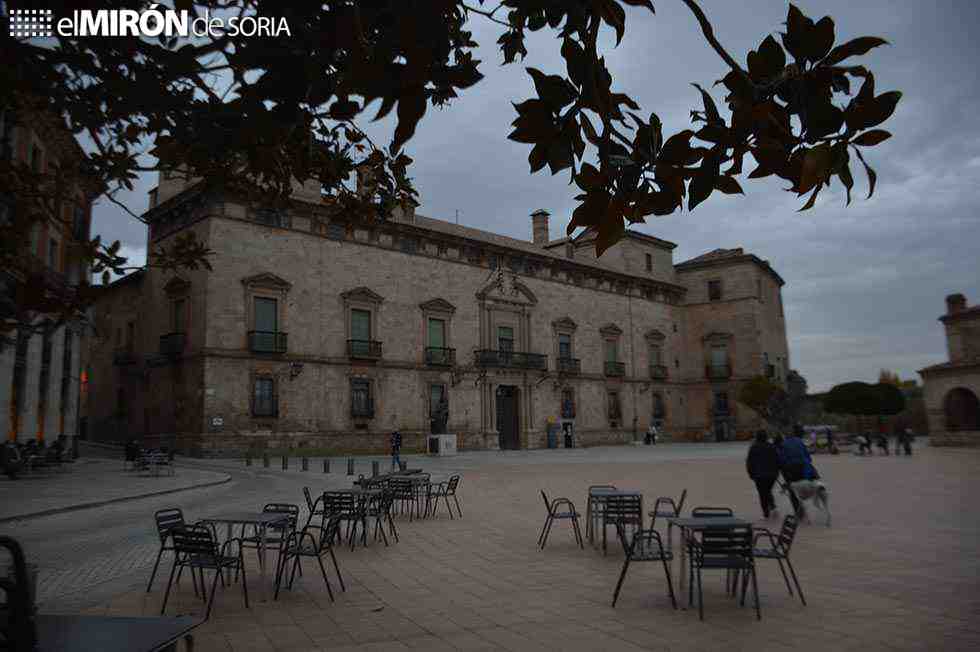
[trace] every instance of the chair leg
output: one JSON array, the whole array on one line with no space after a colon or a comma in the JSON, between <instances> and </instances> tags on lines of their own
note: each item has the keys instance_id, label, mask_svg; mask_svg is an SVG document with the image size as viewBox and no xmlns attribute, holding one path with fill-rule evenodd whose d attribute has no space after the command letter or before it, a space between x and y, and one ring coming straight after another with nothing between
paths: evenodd
<instances>
[{"instance_id":1,"label":"chair leg","mask_svg":"<svg viewBox=\"0 0 980 652\"><path fill-rule=\"evenodd\" d=\"M786 586L790 595L793 596L794 594L783 564L782 559L777 558L778 565L780 570Z\"/></svg>"},{"instance_id":2,"label":"chair leg","mask_svg":"<svg viewBox=\"0 0 980 652\"><path fill-rule=\"evenodd\" d=\"M761 620L761 612L760 605L758 588L757 583L757 579L754 566L748 570L752 576L754 599L755 597L755 604L757 615L757 620Z\"/></svg>"},{"instance_id":3,"label":"chair leg","mask_svg":"<svg viewBox=\"0 0 980 652\"><path fill-rule=\"evenodd\" d=\"M551 527L553 523L554 519L550 514L546 523L546 527L540 547L543 550L546 544L547 539L550 532Z\"/></svg>"},{"instance_id":4,"label":"chair leg","mask_svg":"<svg viewBox=\"0 0 980 652\"><path fill-rule=\"evenodd\" d=\"M453 495L454 501L456 505L458 514L459 517L462 518L462 514L460 504L458 500L458 498L454 493Z\"/></svg>"},{"instance_id":5,"label":"chair leg","mask_svg":"<svg viewBox=\"0 0 980 652\"><path fill-rule=\"evenodd\" d=\"M630 563L630 559L628 555L624 562L624 564L615 589L612 603L612 607L616 607L616 603Z\"/></svg>"},{"instance_id":6,"label":"chair leg","mask_svg":"<svg viewBox=\"0 0 980 652\"><path fill-rule=\"evenodd\" d=\"M179 558L175 556L175 558L168 581L163 602L161 609L161 616L164 615L169 596L174 579L174 575L178 565Z\"/></svg>"},{"instance_id":7,"label":"chair leg","mask_svg":"<svg viewBox=\"0 0 980 652\"><path fill-rule=\"evenodd\" d=\"M398 534L396 529L391 515L389 510L387 515L387 519L390 533L392 534L396 542L399 542Z\"/></svg>"},{"instance_id":8,"label":"chair leg","mask_svg":"<svg viewBox=\"0 0 980 652\"><path fill-rule=\"evenodd\" d=\"M454 518L452 510L452 507L449 502L448 498L449 498L448 494L444 494L444 499L447 506L447 510L449 513L451 520L455 519Z\"/></svg>"},{"instance_id":9,"label":"chair leg","mask_svg":"<svg viewBox=\"0 0 980 652\"><path fill-rule=\"evenodd\" d=\"M698 597L699 619L703 621L703 600L702 577L701 568L699 567L697 571Z\"/></svg>"},{"instance_id":10,"label":"chair leg","mask_svg":"<svg viewBox=\"0 0 980 652\"><path fill-rule=\"evenodd\" d=\"M162 545L156 558L156 559L147 587L147 593L151 592L152 585L164 550Z\"/></svg>"},{"instance_id":11,"label":"chair leg","mask_svg":"<svg viewBox=\"0 0 980 652\"><path fill-rule=\"evenodd\" d=\"M669 594L674 608L676 611L677 607L676 600L672 584L672 580L671 575L666 559L661 559L664 568L665 574L667 581Z\"/></svg>"},{"instance_id":12,"label":"chair leg","mask_svg":"<svg viewBox=\"0 0 980 652\"><path fill-rule=\"evenodd\" d=\"M217 588L218 578L222 571L223 570L219 567L215 569L215 576L212 581L211 593L208 602L204 620L207 621L209 618ZM202 587L203 585L203 569L201 569L202 581Z\"/></svg>"},{"instance_id":13,"label":"chair leg","mask_svg":"<svg viewBox=\"0 0 980 652\"><path fill-rule=\"evenodd\" d=\"M317 559L328 593L331 602L335 601L333 593L323 564L322 559L318 554Z\"/></svg>"},{"instance_id":14,"label":"chair leg","mask_svg":"<svg viewBox=\"0 0 980 652\"><path fill-rule=\"evenodd\" d=\"M584 549L584 544L579 523L577 516L573 516L572 520L573 524L573 528L576 540L576 541L580 546L581 549Z\"/></svg>"},{"instance_id":15,"label":"chair leg","mask_svg":"<svg viewBox=\"0 0 980 652\"><path fill-rule=\"evenodd\" d=\"M332 560L342 591L346 593L346 588L339 567L337 560L333 551L332 547L329 548L329 550Z\"/></svg>"},{"instance_id":16,"label":"chair leg","mask_svg":"<svg viewBox=\"0 0 980 652\"><path fill-rule=\"evenodd\" d=\"M788 557L787 556L786 561L787 565L789 568L793 581L797 589L800 598L803 605L805 606L806 602L794 568Z\"/></svg>"},{"instance_id":17,"label":"chair leg","mask_svg":"<svg viewBox=\"0 0 980 652\"><path fill-rule=\"evenodd\" d=\"M240 549L239 552L239 564L241 568L241 576L245 608L249 608L248 592L247 588L246 573L244 565L244 557Z\"/></svg>"},{"instance_id":18,"label":"chair leg","mask_svg":"<svg viewBox=\"0 0 980 652\"><path fill-rule=\"evenodd\" d=\"M538 538L537 543L538 546L541 547L544 536L550 519L550 513L549 513L544 523L541 531Z\"/></svg>"},{"instance_id":19,"label":"chair leg","mask_svg":"<svg viewBox=\"0 0 980 652\"><path fill-rule=\"evenodd\" d=\"M275 581L274 601L278 600L278 596L280 591L284 566L288 561L288 556L280 555L277 563Z\"/></svg>"}]
</instances>

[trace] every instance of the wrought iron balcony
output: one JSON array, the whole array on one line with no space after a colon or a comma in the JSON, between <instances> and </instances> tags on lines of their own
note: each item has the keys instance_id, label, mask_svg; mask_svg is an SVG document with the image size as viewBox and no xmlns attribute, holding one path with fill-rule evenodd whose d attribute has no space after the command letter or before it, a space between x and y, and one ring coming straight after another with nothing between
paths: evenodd
<instances>
[{"instance_id":1,"label":"wrought iron balcony","mask_svg":"<svg viewBox=\"0 0 980 652\"><path fill-rule=\"evenodd\" d=\"M617 361L605 361L604 366L604 372L606 376L615 377L620 377L625 376L625 363Z\"/></svg>"},{"instance_id":2,"label":"wrought iron balcony","mask_svg":"<svg viewBox=\"0 0 980 652\"><path fill-rule=\"evenodd\" d=\"M113 353L113 365L118 366L123 366L134 365L137 361L136 356L131 350L124 348L118 348Z\"/></svg>"},{"instance_id":3,"label":"wrought iron balcony","mask_svg":"<svg viewBox=\"0 0 980 652\"><path fill-rule=\"evenodd\" d=\"M271 331L251 331L247 332L249 349L254 352L265 353L285 353L287 350L287 333Z\"/></svg>"},{"instance_id":4,"label":"wrought iron balcony","mask_svg":"<svg viewBox=\"0 0 980 652\"><path fill-rule=\"evenodd\" d=\"M359 418L374 418L374 404L372 398L367 398L369 399L352 402L351 407L351 416Z\"/></svg>"},{"instance_id":5,"label":"wrought iron balcony","mask_svg":"<svg viewBox=\"0 0 980 652\"><path fill-rule=\"evenodd\" d=\"M731 374L731 369L729 365L725 364L718 365L710 365L706 366L706 375L708 378L713 380L726 379L730 378Z\"/></svg>"},{"instance_id":6,"label":"wrought iron balcony","mask_svg":"<svg viewBox=\"0 0 980 652\"><path fill-rule=\"evenodd\" d=\"M184 332L175 332L160 336L160 351L161 355L172 357L180 356L185 346L186 337Z\"/></svg>"},{"instance_id":7,"label":"wrought iron balcony","mask_svg":"<svg viewBox=\"0 0 980 652\"><path fill-rule=\"evenodd\" d=\"M557 360L557 369L560 373L572 375L578 375L580 372L580 359L565 357L559 357Z\"/></svg>"},{"instance_id":8,"label":"wrought iron balcony","mask_svg":"<svg viewBox=\"0 0 980 652\"><path fill-rule=\"evenodd\" d=\"M451 348L435 347L426 347L424 352L425 356L425 364L431 366L443 366L450 367L455 365L455 349Z\"/></svg>"},{"instance_id":9,"label":"wrought iron balcony","mask_svg":"<svg viewBox=\"0 0 980 652\"><path fill-rule=\"evenodd\" d=\"M668 370L667 366L663 365L650 365L649 372L652 379L662 380L668 378Z\"/></svg>"},{"instance_id":10,"label":"wrought iron balcony","mask_svg":"<svg viewBox=\"0 0 980 652\"><path fill-rule=\"evenodd\" d=\"M514 351L478 350L475 353L477 367L486 367L511 368L543 370L547 369L547 356L540 354Z\"/></svg>"},{"instance_id":11,"label":"wrought iron balcony","mask_svg":"<svg viewBox=\"0 0 980 652\"><path fill-rule=\"evenodd\" d=\"M380 341L366 340L347 340L348 357L355 359L366 359L373 360L380 359L382 355L382 344Z\"/></svg>"}]
</instances>

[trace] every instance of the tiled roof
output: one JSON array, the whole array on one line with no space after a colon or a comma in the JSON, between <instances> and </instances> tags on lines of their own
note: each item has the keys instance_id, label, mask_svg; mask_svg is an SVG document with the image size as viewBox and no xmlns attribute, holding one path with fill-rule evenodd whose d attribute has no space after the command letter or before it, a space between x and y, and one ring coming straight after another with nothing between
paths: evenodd
<instances>
[{"instance_id":1,"label":"tiled roof","mask_svg":"<svg viewBox=\"0 0 980 652\"><path fill-rule=\"evenodd\" d=\"M743 247L731 249L718 248L701 255L677 264L684 265L694 263L707 262L736 257L744 255Z\"/></svg>"}]
</instances>

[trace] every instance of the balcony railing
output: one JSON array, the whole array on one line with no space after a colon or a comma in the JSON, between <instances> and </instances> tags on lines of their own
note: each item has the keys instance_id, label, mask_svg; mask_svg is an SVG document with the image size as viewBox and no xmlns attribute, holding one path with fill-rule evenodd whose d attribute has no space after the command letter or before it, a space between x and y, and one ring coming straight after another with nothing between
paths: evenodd
<instances>
[{"instance_id":1,"label":"balcony railing","mask_svg":"<svg viewBox=\"0 0 980 652\"><path fill-rule=\"evenodd\" d=\"M113 365L118 366L126 366L136 364L136 355L130 350L123 348L121 349L116 349L113 353Z\"/></svg>"},{"instance_id":2,"label":"balcony railing","mask_svg":"<svg viewBox=\"0 0 980 652\"><path fill-rule=\"evenodd\" d=\"M161 355L173 357L178 356L182 353L185 345L185 333L181 332L175 332L160 336L160 351Z\"/></svg>"},{"instance_id":3,"label":"balcony railing","mask_svg":"<svg viewBox=\"0 0 980 652\"><path fill-rule=\"evenodd\" d=\"M706 376L710 379L728 379L731 375L731 369L729 365L725 364L718 365L708 365L706 368Z\"/></svg>"},{"instance_id":4,"label":"balcony railing","mask_svg":"<svg viewBox=\"0 0 980 652\"><path fill-rule=\"evenodd\" d=\"M348 357L355 359L366 359L373 360L380 359L382 355L382 344L380 341L366 340L347 340Z\"/></svg>"},{"instance_id":5,"label":"balcony railing","mask_svg":"<svg viewBox=\"0 0 980 652\"><path fill-rule=\"evenodd\" d=\"M604 372L606 376L617 377L621 377L625 375L625 363L617 361L605 361L604 366Z\"/></svg>"},{"instance_id":6,"label":"balcony railing","mask_svg":"<svg viewBox=\"0 0 980 652\"><path fill-rule=\"evenodd\" d=\"M649 372L652 379L662 380L668 378L668 370L667 366L663 365L650 365Z\"/></svg>"},{"instance_id":7,"label":"balcony railing","mask_svg":"<svg viewBox=\"0 0 980 652\"><path fill-rule=\"evenodd\" d=\"M450 367L455 365L455 349L451 348L437 347L425 347L425 364L431 366L443 366Z\"/></svg>"},{"instance_id":8,"label":"balcony railing","mask_svg":"<svg viewBox=\"0 0 980 652\"><path fill-rule=\"evenodd\" d=\"M493 367L527 369L547 370L547 356L541 354L513 351L483 350L475 351L476 365L480 367Z\"/></svg>"},{"instance_id":9,"label":"balcony railing","mask_svg":"<svg viewBox=\"0 0 980 652\"><path fill-rule=\"evenodd\" d=\"M249 349L254 352L263 353L286 353L288 341L287 333L268 331L250 331L247 333Z\"/></svg>"},{"instance_id":10,"label":"balcony railing","mask_svg":"<svg viewBox=\"0 0 980 652\"><path fill-rule=\"evenodd\" d=\"M564 357L559 357L557 360L557 369L560 373L572 375L578 375L580 372L580 359Z\"/></svg>"},{"instance_id":11,"label":"balcony railing","mask_svg":"<svg viewBox=\"0 0 980 652\"><path fill-rule=\"evenodd\" d=\"M374 415L374 406L373 399L369 398L369 399L352 402L351 407L351 416L359 418L372 418Z\"/></svg>"}]
</instances>

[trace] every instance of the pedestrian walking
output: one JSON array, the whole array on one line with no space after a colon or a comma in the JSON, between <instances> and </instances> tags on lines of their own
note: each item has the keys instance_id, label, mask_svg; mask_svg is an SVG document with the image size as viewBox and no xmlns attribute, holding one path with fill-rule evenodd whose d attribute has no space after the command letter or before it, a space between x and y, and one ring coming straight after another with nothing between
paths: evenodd
<instances>
[{"instance_id":1,"label":"pedestrian walking","mask_svg":"<svg viewBox=\"0 0 980 652\"><path fill-rule=\"evenodd\" d=\"M911 445L914 438L914 434L911 428L906 428L899 436L904 449L905 455L910 456L912 455L912 447ZM896 447L896 455L898 451Z\"/></svg>"},{"instance_id":2,"label":"pedestrian walking","mask_svg":"<svg viewBox=\"0 0 980 652\"><path fill-rule=\"evenodd\" d=\"M769 442L766 430L758 430L755 435L755 440L749 450L746 462L747 473L756 485L763 514L767 520L772 514L778 518L775 502L772 490L780 471L780 459L776 447Z\"/></svg>"},{"instance_id":3,"label":"pedestrian walking","mask_svg":"<svg viewBox=\"0 0 980 652\"><path fill-rule=\"evenodd\" d=\"M782 475L787 484L788 493L797 517L803 516L801 503L792 488L792 483L802 480L814 480L819 479L819 475L812 463L812 459L806 446L800 437L803 432L801 427L797 425L789 437L785 439L781 447L780 464Z\"/></svg>"},{"instance_id":4,"label":"pedestrian walking","mask_svg":"<svg viewBox=\"0 0 980 652\"><path fill-rule=\"evenodd\" d=\"M402 435L397 429L392 432L390 444L391 444L392 470L397 470L400 465L400 451L402 444Z\"/></svg>"},{"instance_id":5,"label":"pedestrian walking","mask_svg":"<svg viewBox=\"0 0 980 652\"><path fill-rule=\"evenodd\" d=\"M870 432L865 432L859 436L859 454L862 455L867 454L872 456L872 450L870 436Z\"/></svg>"}]
</instances>

